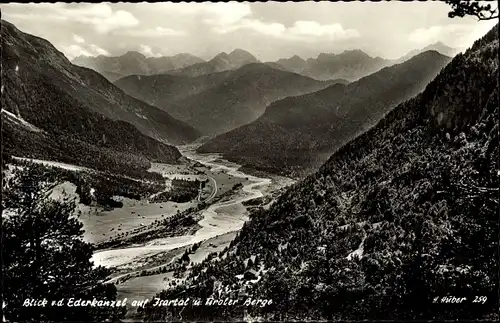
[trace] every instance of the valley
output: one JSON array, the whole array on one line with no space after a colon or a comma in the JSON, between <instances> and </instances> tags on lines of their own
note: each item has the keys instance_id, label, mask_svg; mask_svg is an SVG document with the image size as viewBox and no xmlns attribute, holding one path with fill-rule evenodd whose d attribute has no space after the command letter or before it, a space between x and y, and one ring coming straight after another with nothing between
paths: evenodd
<instances>
[{"instance_id":1,"label":"valley","mask_svg":"<svg viewBox=\"0 0 500 323\"><path fill-rule=\"evenodd\" d=\"M266 197L293 183L293 180L277 176L262 178L246 174L238 170L240 166L220 158L219 154L199 154L195 152L198 145L177 146L186 160L185 165L174 165L153 163L150 171L159 173L168 181L174 178L182 178L187 180L208 179L206 186L195 199L185 203L165 202L152 202L149 198L138 200L117 196L113 199L122 202L122 206L110 210L79 204L80 220L83 224L85 241L92 243L98 247L92 258L95 266L103 266L111 269L113 273L109 278L108 282L117 284L118 298L149 299L172 283L181 281L173 276L174 270L182 266L179 260L186 251L197 245L196 249L189 254L189 263L195 264L203 261L209 254L220 252L229 245L248 218L248 210L242 203ZM196 213L195 221L167 237L151 238L162 222L184 214L186 217ZM79 201L75 184L66 182L54 188L54 196L70 196ZM81 172L80 168L67 164L36 160L24 161ZM129 243L128 239L141 234L145 235L139 242ZM124 245L105 247L108 241L123 242ZM183 269L189 270L190 265ZM267 207L270 200L266 200Z\"/></svg>"},{"instance_id":2,"label":"valley","mask_svg":"<svg viewBox=\"0 0 500 323\"><path fill-rule=\"evenodd\" d=\"M217 163L218 155L202 156L185 150L191 159L198 158L198 161L207 167L208 176L213 175L219 189L215 195L216 199L226 196L222 201L213 203L205 210L201 210L203 219L199 223L202 227L195 234L164 239L159 239L149 242L144 245L131 248L102 251L95 254L94 259L96 265L103 265L108 267L121 266L130 263L134 263L140 258L155 252L168 251L201 242L232 231L237 231L247 219L246 209L240 203L257 198L269 193L269 187L272 179L264 179L238 172L236 166L229 166L223 162ZM119 211L129 214L131 218L136 219L135 213L142 214L148 219L158 211L157 207L163 207L163 205L150 204L146 208L143 203L139 208L133 206ZM241 189L233 191L230 195L226 194L231 191L231 185L242 184ZM120 223L120 217L113 216L117 220L116 224ZM168 216L168 209L163 212ZM104 213L103 217L110 216Z\"/></svg>"},{"instance_id":3,"label":"valley","mask_svg":"<svg viewBox=\"0 0 500 323\"><path fill-rule=\"evenodd\" d=\"M421 25L404 18L410 4L385 2L363 12L360 3L310 2L306 7L293 3L149 4L5 4L7 21L1 20L2 112L2 295L5 322L24 322L331 321L498 320L498 277L499 137L499 24L470 22L450 25L448 18L493 13L488 6L468 5L464 0L413 4L412 17ZM83 305L60 305L58 301L72 299ZM450 295L462 303L448 302Z\"/></svg>"}]
</instances>

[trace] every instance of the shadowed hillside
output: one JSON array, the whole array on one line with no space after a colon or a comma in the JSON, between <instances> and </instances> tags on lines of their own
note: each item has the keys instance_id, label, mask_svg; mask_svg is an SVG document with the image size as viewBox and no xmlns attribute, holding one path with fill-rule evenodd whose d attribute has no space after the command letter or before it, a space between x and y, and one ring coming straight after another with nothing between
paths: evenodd
<instances>
[{"instance_id":1,"label":"shadowed hillside","mask_svg":"<svg viewBox=\"0 0 500 323\"><path fill-rule=\"evenodd\" d=\"M179 143L193 141L199 135L193 128L173 118L166 113L141 101L128 96L96 72L73 65L46 40L23 33L11 24L2 20L2 113L3 125L2 129L4 152L16 156L55 160L108 170L113 169L126 169L131 172L138 169L149 168L149 160L176 162L181 155L176 148L165 143L170 142Z\"/></svg>"},{"instance_id":2,"label":"shadowed hillside","mask_svg":"<svg viewBox=\"0 0 500 323\"><path fill-rule=\"evenodd\" d=\"M321 91L300 96L288 98L272 103L261 117L252 123L216 137L199 148L198 152L219 152L230 158L247 166L268 171L299 175L317 167L333 152L347 142L373 125L396 105L422 91L428 83L450 59L434 51L429 51L416 56L404 63L385 68L373 74L345 86L333 85Z\"/></svg>"},{"instance_id":3,"label":"shadowed hillside","mask_svg":"<svg viewBox=\"0 0 500 323\"><path fill-rule=\"evenodd\" d=\"M132 96L159 107L173 116L193 126L205 135L215 135L220 134L256 120L264 111L265 107L274 101L290 96L297 95L320 90L337 81L324 82L315 80L293 73L274 69L262 63L251 63L234 70L193 77L166 75L142 76L131 76L115 81L116 85Z\"/></svg>"}]
</instances>

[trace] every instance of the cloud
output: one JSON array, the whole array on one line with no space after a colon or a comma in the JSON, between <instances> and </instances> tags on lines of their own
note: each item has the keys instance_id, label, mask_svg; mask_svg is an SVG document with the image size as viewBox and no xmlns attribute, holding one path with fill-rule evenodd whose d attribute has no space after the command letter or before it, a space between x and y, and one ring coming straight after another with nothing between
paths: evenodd
<instances>
[{"instance_id":1,"label":"cloud","mask_svg":"<svg viewBox=\"0 0 500 323\"><path fill-rule=\"evenodd\" d=\"M154 3L148 4L147 9L157 13L164 13L167 15L181 16L186 20L201 21L208 24L215 25L224 25L236 23L245 17L251 16L252 12L251 7L249 3L236 2L218 3Z\"/></svg>"},{"instance_id":2,"label":"cloud","mask_svg":"<svg viewBox=\"0 0 500 323\"><path fill-rule=\"evenodd\" d=\"M420 44L421 46L440 41L449 44L451 46L460 47L469 46L477 39L481 37L486 33L494 26L495 22L479 22L472 26L463 24L437 25L424 28L418 28L409 34L409 41Z\"/></svg>"},{"instance_id":3,"label":"cloud","mask_svg":"<svg viewBox=\"0 0 500 323\"><path fill-rule=\"evenodd\" d=\"M234 2L232 3L214 3L208 6L203 8L205 13L208 17L204 18L204 22L209 24L221 26L224 25L231 25L241 21L243 18L251 16L252 12L250 4L246 3L240 3Z\"/></svg>"},{"instance_id":4,"label":"cloud","mask_svg":"<svg viewBox=\"0 0 500 323\"><path fill-rule=\"evenodd\" d=\"M90 47L91 51L95 54L100 55L104 55L109 56L110 54L109 52L102 48L94 44L91 44Z\"/></svg>"},{"instance_id":5,"label":"cloud","mask_svg":"<svg viewBox=\"0 0 500 323\"><path fill-rule=\"evenodd\" d=\"M8 8L19 9L20 12L7 13L7 17L21 20L26 20L31 21L35 20L45 21L76 22L92 26L98 33L106 33L112 30L136 26L140 23L129 11L119 10L114 11L109 4L103 3L93 4L69 5L62 3L56 3L54 4L38 4L34 7L28 5L20 4L10 5ZM31 11L32 8L36 8L36 11ZM24 8L27 10L22 10Z\"/></svg>"},{"instance_id":6,"label":"cloud","mask_svg":"<svg viewBox=\"0 0 500 323\"><path fill-rule=\"evenodd\" d=\"M296 21L292 27L288 31L290 35L302 36L309 37L324 37L336 39L344 39L356 37L360 36L357 30L351 29L344 30L341 24L332 24L322 25L315 21Z\"/></svg>"},{"instance_id":7,"label":"cloud","mask_svg":"<svg viewBox=\"0 0 500 323\"><path fill-rule=\"evenodd\" d=\"M97 32L104 33L116 29L136 26L140 23L132 14L127 11L121 10L113 11L108 4L101 3L99 4L89 4L79 8L80 9L66 9L60 13L66 17L72 18L82 23L92 25Z\"/></svg>"},{"instance_id":8,"label":"cloud","mask_svg":"<svg viewBox=\"0 0 500 323\"><path fill-rule=\"evenodd\" d=\"M155 53L153 52L151 47L146 45L141 44L140 47L139 51L143 54L148 57L160 57L163 55L160 53Z\"/></svg>"},{"instance_id":9,"label":"cloud","mask_svg":"<svg viewBox=\"0 0 500 323\"><path fill-rule=\"evenodd\" d=\"M224 34L232 32L243 29L255 31L255 32L267 35L277 36L281 36L286 30L285 25L278 23L266 23L258 20L250 19L245 19L236 24L225 26L217 26L213 27L213 31L220 34Z\"/></svg>"},{"instance_id":10,"label":"cloud","mask_svg":"<svg viewBox=\"0 0 500 323\"><path fill-rule=\"evenodd\" d=\"M276 22L267 22L253 17L251 8L249 3L223 3L201 4L185 6L179 6L176 4L160 4L163 10L176 10L179 14L188 15L196 15L200 16L200 21L210 26L211 30L218 34L225 34L241 30L248 30L260 34L284 38L290 40L295 40L312 41L320 39L338 40L359 37L359 32L353 29L343 29L342 24L321 24L315 21L296 21L291 27L287 28L284 24Z\"/></svg>"},{"instance_id":11,"label":"cloud","mask_svg":"<svg viewBox=\"0 0 500 323\"><path fill-rule=\"evenodd\" d=\"M357 30L351 29L344 30L341 24L321 24L315 21L296 21L291 27L287 28L284 24L276 22L267 22L253 17L252 9L249 3L241 3L233 2L231 3L193 4L182 6L178 4L159 4L162 10L173 10L182 15L195 15L199 16L199 20L211 27L209 29L218 34L225 34L241 30L248 30L260 34L278 37L291 40L302 40L306 41L311 40L325 39L334 40L346 39L360 36Z\"/></svg>"},{"instance_id":12,"label":"cloud","mask_svg":"<svg viewBox=\"0 0 500 323\"><path fill-rule=\"evenodd\" d=\"M81 37L75 34L73 34L73 40L78 43L83 43L85 42L84 38Z\"/></svg>"},{"instance_id":13,"label":"cloud","mask_svg":"<svg viewBox=\"0 0 500 323\"><path fill-rule=\"evenodd\" d=\"M81 46L79 45L61 45L60 48L67 58L71 60L78 56L94 56L90 52Z\"/></svg>"},{"instance_id":14,"label":"cloud","mask_svg":"<svg viewBox=\"0 0 500 323\"><path fill-rule=\"evenodd\" d=\"M123 35L125 35L135 37L143 37L154 38L170 36L180 36L185 35L185 32L168 28L160 27L162 26L158 26L155 28L139 30L122 31L116 32Z\"/></svg>"},{"instance_id":15,"label":"cloud","mask_svg":"<svg viewBox=\"0 0 500 323\"><path fill-rule=\"evenodd\" d=\"M282 38L290 40L306 41L329 40L342 40L359 37L360 37L359 31L352 29L344 29L341 24L329 24L323 25L315 21L296 21L291 27L287 28L282 24L273 22L268 23L255 19L248 19L246 18L235 24L227 26L220 26L214 27L214 31L218 33L223 34L243 29L250 30L258 33Z\"/></svg>"},{"instance_id":16,"label":"cloud","mask_svg":"<svg viewBox=\"0 0 500 323\"><path fill-rule=\"evenodd\" d=\"M315 57L322 52L339 52L346 49L358 48L385 57L399 57L416 48L422 48L430 43L441 41L452 47L470 46L476 40L493 27L485 22L477 22L475 18L451 19L447 17L449 6L439 1L406 3L394 2L373 3L347 2L316 2L288 3L270 2L254 3L233 1L225 3L186 3L161 2L153 3L37 3L25 4L17 3L1 4L3 18L11 22L23 31L45 38L58 47L63 43L70 52L94 54L90 44L95 44L117 57L130 50L138 50L141 43L149 46L154 54L160 52L166 55L189 52L207 59L223 51L227 52L237 48L244 48L263 60L272 60L296 54L303 57ZM412 19L407 18L408 9L412 12ZM70 49L71 44L80 46ZM79 42L79 36L85 42Z\"/></svg>"},{"instance_id":17,"label":"cloud","mask_svg":"<svg viewBox=\"0 0 500 323\"><path fill-rule=\"evenodd\" d=\"M94 44L88 45L90 46L72 44L74 45L68 45L62 44L60 47L61 51L65 54L67 58L71 60L78 56L92 56L105 55L109 57L110 53L104 49Z\"/></svg>"},{"instance_id":18,"label":"cloud","mask_svg":"<svg viewBox=\"0 0 500 323\"><path fill-rule=\"evenodd\" d=\"M435 42L442 37L443 29L447 28L446 27L440 26L431 26L433 27L423 28L419 28L413 31L409 36L409 40L413 42L420 43L424 43Z\"/></svg>"}]
</instances>

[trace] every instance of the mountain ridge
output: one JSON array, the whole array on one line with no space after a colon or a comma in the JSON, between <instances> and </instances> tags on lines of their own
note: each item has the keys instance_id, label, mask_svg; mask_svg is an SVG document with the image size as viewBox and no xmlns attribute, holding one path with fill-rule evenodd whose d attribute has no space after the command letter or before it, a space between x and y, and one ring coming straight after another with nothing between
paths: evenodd
<instances>
[{"instance_id":1,"label":"mountain ridge","mask_svg":"<svg viewBox=\"0 0 500 323\"><path fill-rule=\"evenodd\" d=\"M295 55L287 59L280 59L274 63L280 65L285 69L306 76L319 80L345 79L351 82L375 72L384 67L392 65L393 61L377 57L373 57L358 49L346 50L339 54L327 53L319 53L316 58L309 58L305 60L300 57Z\"/></svg>"},{"instance_id":2,"label":"mountain ridge","mask_svg":"<svg viewBox=\"0 0 500 323\"><path fill-rule=\"evenodd\" d=\"M420 53L431 50L435 50L446 56L452 57L461 50L449 47L440 42L429 45L421 49L416 49L397 59L388 59L380 57L373 57L362 50L358 49L345 50L339 54L329 53L320 53L314 58L309 58L305 60L298 55L294 55L289 58L282 58L274 62L267 62L270 66L290 71L320 80L336 79L345 79L352 82L377 71L382 68L401 63ZM339 62L342 65L338 66Z\"/></svg>"},{"instance_id":3,"label":"mountain ridge","mask_svg":"<svg viewBox=\"0 0 500 323\"><path fill-rule=\"evenodd\" d=\"M138 74L148 75L155 74L160 74L172 70L188 66L194 64L204 62L202 59L191 54L185 53L181 53L171 56L147 57L142 53L135 51L130 51L119 56L108 56L100 55L96 57L90 56L79 56L72 60L73 64L93 69L105 76L112 82L124 76Z\"/></svg>"},{"instance_id":4,"label":"mountain ridge","mask_svg":"<svg viewBox=\"0 0 500 323\"><path fill-rule=\"evenodd\" d=\"M401 64L383 68L379 71L344 86L333 85L313 93L283 99L270 104L262 115L254 122L218 136L203 144L197 151L204 153L222 153L225 157L248 166L273 172L278 170L283 171L298 172L315 167L344 143L365 130L383 117L391 108L421 91L426 85L450 59L434 51L427 51Z\"/></svg>"},{"instance_id":5,"label":"mountain ridge","mask_svg":"<svg viewBox=\"0 0 500 323\"><path fill-rule=\"evenodd\" d=\"M2 77L4 81L2 88L2 108L6 110L7 122L3 123L2 134L7 139L5 149L17 157L43 158L103 169L110 170L116 165L130 173L150 167L146 159L176 163L181 155L178 150L166 142L190 142L198 137L198 133L191 127L175 119L157 108L129 96L106 80L103 76L93 70L71 64L67 58L45 39L24 33L8 22L2 20Z\"/></svg>"},{"instance_id":6,"label":"mountain ridge","mask_svg":"<svg viewBox=\"0 0 500 323\"><path fill-rule=\"evenodd\" d=\"M100 55L96 57L92 57L81 55L71 61L78 65L91 68L99 72L113 82L124 76L133 75L149 75L169 73L173 75L199 76L238 68L246 64L260 62L252 54L245 50L239 49L234 49L230 53L220 52L211 59L206 61L188 53L180 53L172 56L148 57L138 51L130 51L119 56L111 57ZM453 56L460 50L444 45L441 41L419 49L415 49L398 59L392 60L379 57L373 57L359 49L349 49L337 54L329 53L319 53L316 58L310 58L306 60L295 54L288 58L281 58L274 62L266 63L274 68L282 69L320 80L343 79L353 81L377 71L381 68L402 62L424 51L435 50L446 56ZM130 61L127 63L119 63L120 59Z\"/></svg>"},{"instance_id":7,"label":"mountain ridge","mask_svg":"<svg viewBox=\"0 0 500 323\"><path fill-rule=\"evenodd\" d=\"M212 59L206 62L202 62L181 68L169 71L166 73L173 75L195 77L214 73L237 69L247 64L260 62L253 55L246 51L241 49L235 49L229 53L222 52L213 57Z\"/></svg>"},{"instance_id":8,"label":"mountain ridge","mask_svg":"<svg viewBox=\"0 0 500 323\"><path fill-rule=\"evenodd\" d=\"M322 82L287 71L276 70L262 63L248 63L237 69L224 71L195 77L179 76L169 74L145 77L141 76L132 76L118 80L115 84L131 95L163 109L177 118L192 125L206 135L213 135L225 132L252 121L260 116L268 104L276 100L287 96L301 94L321 89L336 81Z\"/></svg>"}]
</instances>

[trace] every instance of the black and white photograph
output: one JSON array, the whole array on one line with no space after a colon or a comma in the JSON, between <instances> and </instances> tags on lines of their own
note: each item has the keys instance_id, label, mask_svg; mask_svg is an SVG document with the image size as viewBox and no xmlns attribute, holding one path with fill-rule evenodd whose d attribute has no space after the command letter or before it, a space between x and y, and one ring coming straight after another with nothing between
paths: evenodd
<instances>
[{"instance_id":1,"label":"black and white photograph","mask_svg":"<svg viewBox=\"0 0 500 323\"><path fill-rule=\"evenodd\" d=\"M498 1L445 0L441 1L165 2L1 3L1 138L2 160L1 293L3 322L232 322L499 321L499 185L499 18Z\"/></svg>"}]
</instances>

